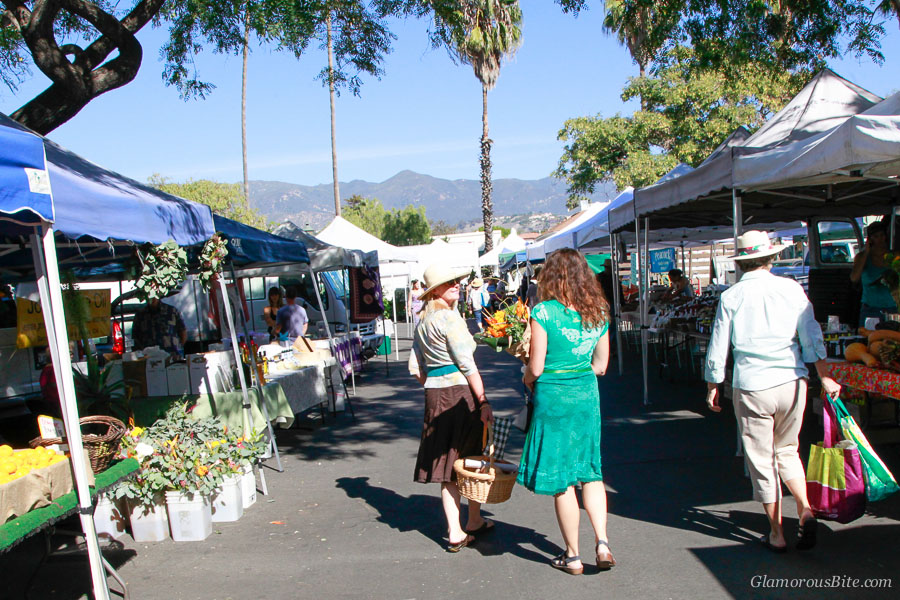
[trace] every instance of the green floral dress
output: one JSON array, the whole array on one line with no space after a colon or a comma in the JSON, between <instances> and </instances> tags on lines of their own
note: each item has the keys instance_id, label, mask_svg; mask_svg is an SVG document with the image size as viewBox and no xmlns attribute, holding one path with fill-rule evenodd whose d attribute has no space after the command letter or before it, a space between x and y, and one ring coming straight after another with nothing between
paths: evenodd
<instances>
[{"instance_id":1,"label":"green floral dress","mask_svg":"<svg viewBox=\"0 0 900 600\"><path fill-rule=\"evenodd\" d=\"M531 424L527 433L517 481L537 494L553 495L560 493L576 483L602 480L600 443L600 407L597 380L591 368L591 360L596 343L606 333L608 324L592 329L583 329L579 312L567 308L554 299L537 305L532 312L532 318L547 332L548 344L544 371L535 383L534 408Z\"/></svg>"}]
</instances>

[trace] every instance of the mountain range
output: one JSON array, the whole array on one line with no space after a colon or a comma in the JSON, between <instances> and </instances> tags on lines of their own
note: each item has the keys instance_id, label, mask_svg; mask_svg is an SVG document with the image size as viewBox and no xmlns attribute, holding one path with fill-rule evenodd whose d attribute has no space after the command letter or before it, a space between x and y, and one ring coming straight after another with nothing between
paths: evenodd
<instances>
[{"instance_id":1,"label":"mountain range","mask_svg":"<svg viewBox=\"0 0 900 600\"><path fill-rule=\"evenodd\" d=\"M442 179L406 170L380 183L357 180L339 183L342 200L354 195L379 199L388 210L409 205L424 206L429 221L441 221L464 230L481 223L481 181L464 179L452 180ZM493 196L494 212L499 225L517 225L521 231L540 230L570 212L566 207L567 192L565 182L550 177L536 180L498 179L493 181ZM250 184L250 204L269 220L278 223L287 219L302 227L317 230L322 228L333 218L334 210L332 184L308 186L283 182L256 180ZM592 197L592 201L608 201L616 194L614 184L603 185Z\"/></svg>"}]
</instances>

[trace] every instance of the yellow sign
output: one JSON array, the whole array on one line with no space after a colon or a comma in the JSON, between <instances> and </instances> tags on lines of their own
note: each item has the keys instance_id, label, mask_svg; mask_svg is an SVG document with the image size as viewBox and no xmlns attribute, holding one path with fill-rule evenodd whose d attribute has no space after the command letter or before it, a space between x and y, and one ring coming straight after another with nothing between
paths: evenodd
<instances>
[{"instance_id":1,"label":"yellow sign","mask_svg":"<svg viewBox=\"0 0 900 600\"><path fill-rule=\"evenodd\" d=\"M48 340L40 303L18 297L16 301L17 307L17 348L25 348L35 346L45 346ZM89 339L110 336L110 315L111 293L107 288L97 290L78 290L78 294L85 304L87 319L85 325ZM69 340L76 340L80 338L77 327L70 313L69 307L66 306L66 321Z\"/></svg>"}]
</instances>

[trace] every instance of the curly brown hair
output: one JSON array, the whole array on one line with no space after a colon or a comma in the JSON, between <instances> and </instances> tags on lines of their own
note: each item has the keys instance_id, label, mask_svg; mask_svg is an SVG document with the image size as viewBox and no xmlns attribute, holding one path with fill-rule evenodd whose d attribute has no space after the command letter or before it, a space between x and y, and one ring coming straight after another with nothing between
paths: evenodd
<instances>
[{"instance_id":1,"label":"curly brown hair","mask_svg":"<svg viewBox=\"0 0 900 600\"><path fill-rule=\"evenodd\" d=\"M551 253L545 263L540 277L539 294L541 301L555 299L564 305L573 307L581 315L583 327L596 328L609 321L609 306L602 289L583 256L574 249L562 248Z\"/></svg>"}]
</instances>

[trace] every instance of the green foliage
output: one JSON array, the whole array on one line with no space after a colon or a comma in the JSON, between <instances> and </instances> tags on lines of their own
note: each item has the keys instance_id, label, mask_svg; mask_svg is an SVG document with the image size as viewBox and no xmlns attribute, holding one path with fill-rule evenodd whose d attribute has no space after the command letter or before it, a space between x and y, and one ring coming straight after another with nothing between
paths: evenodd
<instances>
[{"instance_id":1,"label":"green foliage","mask_svg":"<svg viewBox=\"0 0 900 600\"><path fill-rule=\"evenodd\" d=\"M499 226L495 226L491 229L495 230L499 230L501 233L501 238L505 238L509 236L511 232L510 228ZM480 226L477 231L484 231L484 226Z\"/></svg>"},{"instance_id":2,"label":"green foliage","mask_svg":"<svg viewBox=\"0 0 900 600\"><path fill-rule=\"evenodd\" d=\"M227 248L227 241L218 234L216 234L205 243L200 254L200 269L198 278L204 290L208 291L212 283L221 271L228 253Z\"/></svg>"},{"instance_id":3,"label":"green foliage","mask_svg":"<svg viewBox=\"0 0 900 600\"><path fill-rule=\"evenodd\" d=\"M423 206L417 207L409 205L401 209L386 210L378 199L353 195L345 201L342 211L343 218L375 236L391 244L403 246L411 245L426 244L431 242L431 229Z\"/></svg>"},{"instance_id":4,"label":"green foliage","mask_svg":"<svg viewBox=\"0 0 900 600\"><path fill-rule=\"evenodd\" d=\"M431 36L435 46L444 45L453 59L472 66L476 76L486 89L492 89L497 81L502 60L511 57L522 43L522 12L517 0L459 0L458 2L434 3L435 19Z\"/></svg>"},{"instance_id":5,"label":"green foliage","mask_svg":"<svg viewBox=\"0 0 900 600\"><path fill-rule=\"evenodd\" d=\"M143 265L141 275L136 284L139 298L145 301L164 298L170 291L174 289L186 278L188 269L188 261L185 251L171 239L163 244L151 248L142 259Z\"/></svg>"},{"instance_id":6,"label":"green foliage","mask_svg":"<svg viewBox=\"0 0 900 600\"><path fill-rule=\"evenodd\" d=\"M442 220L433 221L429 219L429 225L431 229L432 236L437 237L449 235L457 233L458 227L454 225L451 225Z\"/></svg>"},{"instance_id":7,"label":"green foliage","mask_svg":"<svg viewBox=\"0 0 900 600\"><path fill-rule=\"evenodd\" d=\"M353 195L346 200L341 212L343 218L382 240L387 213L380 200L373 198L368 198L358 195Z\"/></svg>"},{"instance_id":8,"label":"green foliage","mask_svg":"<svg viewBox=\"0 0 900 600\"><path fill-rule=\"evenodd\" d=\"M430 226L426 216L424 206L415 207L410 204L401 209L393 209L388 213L383 231L383 240L394 245L403 246L427 244L432 241Z\"/></svg>"},{"instance_id":9,"label":"green foliage","mask_svg":"<svg viewBox=\"0 0 900 600\"><path fill-rule=\"evenodd\" d=\"M266 219L250 206L244 195L241 183L230 184L206 180L196 180L190 179L183 183L174 183L159 174L152 174L148 180L148 184L164 192L207 205L215 214L261 229L267 229Z\"/></svg>"},{"instance_id":10,"label":"green foliage","mask_svg":"<svg viewBox=\"0 0 900 600\"><path fill-rule=\"evenodd\" d=\"M795 95L809 76L807 72L789 73L771 69L760 63L733 64L716 67L703 67L690 49L679 47L667 52L651 76L630 79L622 94L624 102L636 97L642 98L644 108L631 116L581 117L567 120L558 138L566 143L555 176L565 179L569 185L569 207L574 208L582 197L593 192L597 183L612 179L619 190L629 186L639 187L651 184L680 162L696 167L729 135L742 124L752 130L758 127Z\"/></svg>"},{"instance_id":11,"label":"green foliage","mask_svg":"<svg viewBox=\"0 0 900 600\"><path fill-rule=\"evenodd\" d=\"M384 16L379 11L371 9L363 0L326 0L316 8L320 12L316 15L319 21L316 27L316 38L324 44L327 36L324 15L331 12L332 45L335 59L334 69L330 74L327 67L323 68L318 77L326 86L330 81L335 84L336 91L343 87L348 88L354 95L359 96L361 84L360 74L367 74L379 78L384 72L382 66L384 56L391 51L391 41L397 37L389 31Z\"/></svg>"}]
</instances>

